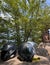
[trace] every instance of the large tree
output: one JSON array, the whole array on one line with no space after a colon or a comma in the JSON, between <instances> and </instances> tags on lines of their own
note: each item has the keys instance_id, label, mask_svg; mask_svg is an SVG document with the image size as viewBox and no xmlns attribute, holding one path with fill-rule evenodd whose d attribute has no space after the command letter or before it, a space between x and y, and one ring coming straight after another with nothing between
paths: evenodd
<instances>
[{"instance_id":1,"label":"large tree","mask_svg":"<svg viewBox=\"0 0 50 65\"><path fill-rule=\"evenodd\" d=\"M13 27L16 32L14 36L14 38L15 38L17 43L20 44L22 42L23 42L27 41L29 37L32 38L33 41L37 42L41 41L41 37L40 39L42 32L43 31L44 31L46 27L47 23L49 23L49 11L50 13L49 7L47 7L45 0L4 0L8 5L9 3L10 11L13 15L14 19L15 20L11 23L13 24L14 23Z\"/></svg>"}]
</instances>

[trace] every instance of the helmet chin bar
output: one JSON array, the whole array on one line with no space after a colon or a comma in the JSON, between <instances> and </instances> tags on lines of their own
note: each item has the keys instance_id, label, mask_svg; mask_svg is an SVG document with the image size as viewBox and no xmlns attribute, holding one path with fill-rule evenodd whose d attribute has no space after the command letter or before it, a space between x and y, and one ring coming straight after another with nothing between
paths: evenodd
<instances>
[{"instance_id":1,"label":"helmet chin bar","mask_svg":"<svg viewBox=\"0 0 50 65\"><path fill-rule=\"evenodd\" d=\"M17 48L16 45L11 43L7 43L5 44L4 44L1 50L1 60L5 61L10 59L11 58L15 57L16 55L17 50L16 52Z\"/></svg>"}]
</instances>

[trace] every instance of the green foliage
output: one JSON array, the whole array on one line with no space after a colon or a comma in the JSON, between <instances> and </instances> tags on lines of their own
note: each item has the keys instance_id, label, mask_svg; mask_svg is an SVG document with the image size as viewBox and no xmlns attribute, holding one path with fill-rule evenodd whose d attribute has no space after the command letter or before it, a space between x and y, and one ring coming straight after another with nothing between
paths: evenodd
<instances>
[{"instance_id":1,"label":"green foliage","mask_svg":"<svg viewBox=\"0 0 50 65\"><path fill-rule=\"evenodd\" d=\"M14 36L13 36L8 39L15 39L18 45L21 43L26 42L27 41L29 37L34 41L38 43L39 43L43 40L41 38L42 32L46 30L46 25L48 30L49 27L50 29L50 16L49 15L50 11L50 7L46 5L45 0L4 0L8 5L8 7L6 8L2 8L4 12L5 11L12 14L12 15L14 19L14 21L12 21L4 22L4 23L6 26L6 28L3 28L3 26L0 30L2 32L7 32L7 33L11 31L7 29L11 28L13 31L15 31ZM19 32L22 31L21 33ZM0 19L1 21L1 17ZM23 42L22 40L23 38Z\"/></svg>"}]
</instances>

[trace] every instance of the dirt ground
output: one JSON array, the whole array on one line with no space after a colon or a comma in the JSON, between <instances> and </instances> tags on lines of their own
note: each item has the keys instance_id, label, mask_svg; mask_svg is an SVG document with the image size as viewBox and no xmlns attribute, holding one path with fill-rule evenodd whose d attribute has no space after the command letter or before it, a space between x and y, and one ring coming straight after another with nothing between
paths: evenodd
<instances>
[{"instance_id":1,"label":"dirt ground","mask_svg":"<svg viewBox=\"0 0 50 65\"><path fill-rule=\"evenodd\" d=\"M31 62L27 62L19 61L20 60L16 58L18 57L15 57L9 60L4 62L0 60L0 65L50 65L50 53L49 56L45 57L41 56L38 57L40 57L40 61L36 61L35 63L35 61ZM47 46L46 48L48 51L49 54L50 52L50 47Z\"/></svg>"}]
</instances>

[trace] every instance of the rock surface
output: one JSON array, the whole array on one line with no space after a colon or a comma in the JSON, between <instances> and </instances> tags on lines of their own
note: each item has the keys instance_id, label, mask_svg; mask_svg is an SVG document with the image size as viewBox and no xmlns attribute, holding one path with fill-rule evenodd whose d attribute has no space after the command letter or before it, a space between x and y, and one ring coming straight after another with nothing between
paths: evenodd
<instances>
[{"instance_id":1,"label":"rock surface","mask_svg":"<svg viewBox=\"0 0 50 65\"><path fill-rule=\"evenodd\" d=\"M40 61L33 62L35 61L31 62L27 62L19 61L16 56L15 58L14 58L4 62L2 61L0 61L0 65L50 65L49 59L45 57L41 56L38 57L40 57Z\"/></svg>"},{"instance_id":2,"label":"rock surface","mask_svg":"<svg viewBox=\"0 0 50 65\"><path fill-rule=\"evenodd\" d=\"M37 55L40 57L40 61L36 61L35 63L35 61L31 62L25 62L21 61L18 59L16 58L18 57L15 57L9 60L4 62L0 60L0 65L50 65L50 46L46 46L45 49L48 51L49 55L44 57L44 56ZM36 55L35 54L35 56L36 56Z\"/></svg>"}]
</instances>

